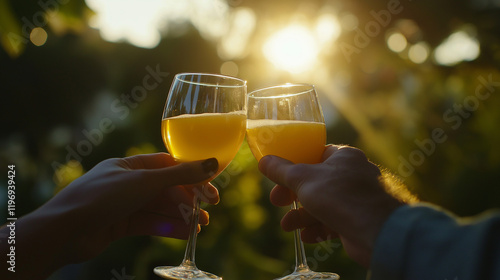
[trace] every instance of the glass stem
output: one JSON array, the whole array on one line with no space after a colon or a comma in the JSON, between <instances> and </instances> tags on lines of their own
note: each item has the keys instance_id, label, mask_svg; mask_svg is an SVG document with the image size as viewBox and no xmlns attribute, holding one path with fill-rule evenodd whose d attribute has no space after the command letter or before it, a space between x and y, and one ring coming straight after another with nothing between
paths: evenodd
<instances>
[{"instance_id":1,"label":"glass stem","mask_svg":"<svg viewBox=\"0 0 500 280\"><path fill-rule=\"evenodd\" d=\"M188 239L185 253L184 258L181 265L187 267L196 268L195 261L195 255L196 245L198 230L199 219L200 205L201 201L196 194L194 198L195 202L195 208L193 209L193 213L190 220L190 234Z\"/></svg>"},{"instance_id":2,"label":"glass stem","mask_svg":"<svg viewBox=\"0 0 500 280\"><path fill-rule=\"evenodd\" d=\"M301 230L297 228L294 232L294 236L295 252L296 261L295 272L300 272L309 271L309 267L308 267L303 243L301 239ZM290 209L294 210L298 209L298 204L296 199L293 203Z\"/></svg>"}]
</instances>

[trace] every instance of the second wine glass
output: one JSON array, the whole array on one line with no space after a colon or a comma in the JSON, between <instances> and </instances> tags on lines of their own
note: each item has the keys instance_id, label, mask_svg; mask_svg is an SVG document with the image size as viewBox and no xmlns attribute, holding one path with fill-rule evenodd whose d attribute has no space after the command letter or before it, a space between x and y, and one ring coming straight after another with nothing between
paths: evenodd
<instances>
[{"instance_id":1,"label":"second wine glass","mask_svg":"<svg viewBox=\"0 0 500 280\"><path fill-rule=\"evenodd\" d=\"M257 90L248 94L247 140L251 150L258 161L265 155L276 155L296 163L303 163L314 164L320 162L326 144L326 131L322 112L314 86L306 84L287 84L282 86L278 86ZM295 271L291 274L278 279L281 280L316 280L321 279L336 280L340 278L337 274L328 272L313 272L307 265L304 247L300 235L300 229L296 229L294 233L296 260ZM294 201L291 209L298 209L298 201Z\"/></svg>"},{"instance_id":2,"label":"second wine glass","mask_svg":"<svg viewBox=\"0 0 500 280\"><path fill-rule=\"evenodd\" d=\"M196 161L214 157L218 159L219 166L218 171L211 178L215 178L231 161L238 151L243 141L246 127L246 81L231 77L212 74L192 73L176 74L172 84L163 114L161 130L164 142L170 154L179 162ZM157 267L153 270L157 275L167 279L189 279L204 280L221 278L213 274L199 270L195 264L195 251L200 204L200 199L195 196L195 207L190 222L190 233L184 258L180 266L167 266Z\"/></svg>"}]
</instances>

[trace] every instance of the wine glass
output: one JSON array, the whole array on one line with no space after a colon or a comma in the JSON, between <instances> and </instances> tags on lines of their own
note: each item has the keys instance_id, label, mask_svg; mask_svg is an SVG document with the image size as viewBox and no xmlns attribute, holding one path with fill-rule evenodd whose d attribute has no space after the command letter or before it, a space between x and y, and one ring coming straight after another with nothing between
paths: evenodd
<instances>
[{"instance_id":1,"label":"wine glass","mask_svg":"<svg viewBox=\"0 0 500 280\"><path fill-rule=\"evenodd\" d=\"M226 168L238 151L244 139L246 127L246 81L232 77L214 74L192 73L184 73L175 75L163 113L161 128L163 140L170 154L179 162L195 161L214 157L218 160L219 166L218 170L211 179L215 177ZM199 270L195 264L195 251L200 205L200 199L195 195L195 206L190 222L190 232L183 262L178 266L161 266L154 269L155 274L165 279L223 279L210 273Z\"/></svg>"},{"instance_id":2,"label":"wine glass","mask_svg":"<svg viewBox=\"0 0 500 280\"><path fill-rule=\"evenodd\" d=\"M287 84L285 85L259 89L248 94L247 141L254 156L259 161L264 155L276 155L296 163L303 163L312 164L319 163L325 148L326 138L326 130L322 112L314 86L306 84ZM336 280L340 277L336 273L322 272L315 272L309 269L306 260L305 251L300 235L300 228L294 231L296 263L294 273L278 279L283 280L311 280L322 279ZM298 202L295 200L290 208L297 209Z\"/></svg>"}]
</instances>

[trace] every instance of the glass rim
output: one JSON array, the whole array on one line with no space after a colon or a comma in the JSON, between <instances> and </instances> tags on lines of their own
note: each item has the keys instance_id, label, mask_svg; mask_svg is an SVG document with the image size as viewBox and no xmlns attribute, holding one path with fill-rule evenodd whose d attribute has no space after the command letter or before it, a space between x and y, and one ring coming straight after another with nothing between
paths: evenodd
<instances>
[{"instance_id":1,"label":"glass rim","mask_svg":"<svg viewBox=\"0 0 500 280\"><path fill-rule=\"evenodd\" d=\"M197 85L215 87L236 88L242 87L246 87L248 81L232 76L224 75L220 74L208 73L199 73L187 72L185 73L180 73L176 74L174 79L179 81L182 82ZM219 84L204 82L196 82L187 80L183 78L180 78L184 76L195 76L216 77L240 82L243 84L237 85L233 85Z\"/></svg>"},{"instance_id":2,"label":"glass rim","mask_svg":"<svg viewBox=\"0 0 500 280\"><path fill-rule=\"evenodd\" d=\"M301 83L287 83L285 84L267 87L255 90L247 94L249 98L262 99L268 99L277 98L290 97L299 95L311 92L311 91L315 91L315 87L313 84ZM291 88L294 87L306 87L307 89L299 91L300 92L288 93L279 95L263 96L255 96L255 94L261 92L278 88Z\"/></svg>"}]
</instances>

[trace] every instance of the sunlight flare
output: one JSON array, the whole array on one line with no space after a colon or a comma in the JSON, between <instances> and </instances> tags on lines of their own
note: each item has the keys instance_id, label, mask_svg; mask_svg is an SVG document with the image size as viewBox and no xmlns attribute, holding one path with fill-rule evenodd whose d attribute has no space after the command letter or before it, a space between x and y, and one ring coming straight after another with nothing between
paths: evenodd
<instances>
[{"instance_id":1,"label":"sunlight flare","mask_svg":"<svg viewBox=\"0 0 500 280\"><path fill-rule=\"evenodd\" d=\"M263 51L266 58L278 68L294 73L298 73L306 71L312 68L316 63L319 50L316 40L312 32L307 28L301 25L290 25L270 36L263 46Z\"/></svg>"}]
</instances>

